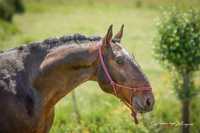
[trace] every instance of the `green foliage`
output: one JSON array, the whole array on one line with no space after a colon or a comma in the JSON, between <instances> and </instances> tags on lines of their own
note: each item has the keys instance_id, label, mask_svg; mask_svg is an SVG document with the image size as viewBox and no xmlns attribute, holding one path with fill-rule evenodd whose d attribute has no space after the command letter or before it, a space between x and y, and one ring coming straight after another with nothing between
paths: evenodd
<instances>
[{"instance_id":1,"label":"green foliage","mask_svg":"<svg viewBox=\"0 0 200 133\"><path fill-rule=\"evenodd\" d=\"M181 73L185 72L189 73L198 69L199 68L200 60L200 11L191 10L186 12L174 11L167 13L163 16L162 17L161 23L158 28L158 42L155 48L155 51L157 55L156 57L166 66L170 69L176 69L177 72Z\"/></svg>"},{"instance_id":2,"label":"green foliage","mask_svg":"<svg viewBox=\"0 0 200 133\"><path fill-rule=\"evenodd\" d=\"M12 15L13 17L14 10L12 6L10 6L8 2L4 0L0 0L0 18L6 20L7 21L11 21L12 19Z\"/></svg>"},{"instance_id":3,"label":"green foliage","mask_svg":"<svg viewBox=\"0 0 200 133\"><path fill-rule=\"evenodd\" d=\"M200 63L200 12L196 10L182 11L172 10L174 11L166 13L162 17L161 22L158 27L158 37L157 43L155 49L156 56L158 60L172 72L173 78L173 86L176 92L177 96L181 102L183 111L182 112L182 120L184 124L190 122L190 113L187 113L187 110L190 110L190 104L192 100L197 93L194 82L194 73L199 69ZM186 128L182 126L182 131L184 130L188 132L190 131L190 127ZM193 112L197 109L192 107L191 112ZM194 121L196 122L191 124L197 125L199 121ZM196 131L196 127L191 130Z\"/></svg>"},{"instance_id":4,"label":"green foliage","mask_svg":"<svg viewBox=\"0 0 200 133\"><path fill-rule=\"evenodd\" d=\"M17 13L23 13L25 10L25 8L22 2L22 0L15 0L15 8Z\"/></svg>"},{"instance_id":5,"label":"green foliage","mask_svg":"<svg viewBox=\"0 0 200 133\"><path fill-rule=\"evenodd\" d=\"M174 88L176 92L177 96L180 100L189 100L193 98L197 95L197 88L194 83L193 76L194 78L193 73L191 73L187 76L189 76L188 84L188 88L191 88L189 89L183 89L184 87L184 81L183 77L185 77L180 75L181 74L177 74L173 73L173 82Z\"/></svg>"},{"instance_id":6,"label":"green foliage","mask_svg":"<svg viewBox=\"0 0 200 133\"><path fill-rule=\"evenodd\" d=\"M199 117L200 115L199 100L200 97L195 97L192 102L191 105L192 111L191 116L192 114L191 119L193 126L191 127L192 129L192 133L200 133L200 127L199 129L200 121Z\"/></svg>"},{"instance_id":7,"label":"green foliage","mask_svg":"<svg viewBox=\"0 0 200 133\"><path fill-rule=\"evenodd\" d=\"M0 0L0 18L10 22L11 20L12 22L12 18L15 13L23 13L24 11L24 7L22 3L22 0Z\"/></svg>"},{"instance_id":8,"label":"green foliage","mask_svg":"<svg viewBox=\"0 0 200 133\"><path fill-rule=\"evenodd\" d=\"M18 28L13 24L9 23L6 22L0 19L0 39L1 41L4 40L9 37L19 32Z\"/></svg>"}]
</instances>

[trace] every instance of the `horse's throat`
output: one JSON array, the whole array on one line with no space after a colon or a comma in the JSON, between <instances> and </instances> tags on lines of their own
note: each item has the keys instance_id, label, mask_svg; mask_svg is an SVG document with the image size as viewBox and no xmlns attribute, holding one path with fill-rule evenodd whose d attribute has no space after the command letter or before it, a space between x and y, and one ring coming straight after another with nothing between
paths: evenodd
<instances>
[{"instance_id":1,"label":"horse's throat","mask_svg":"<svg viewBox=\"0 0 200 133\"><path fill-rule=\"evenodd\" d=\"M93 73L94 72L92 68L86 68L77 70L69 69L68 71L64 70L59 70L52 72L50 72L39 77L35 80L35 86L41 95L43 103L43 104L45 107L46 108L50 108L56 104L60 99L69 93L75 88L79 85L86 81L88 81L91 77Z\"/></svg>"}]
</instances>

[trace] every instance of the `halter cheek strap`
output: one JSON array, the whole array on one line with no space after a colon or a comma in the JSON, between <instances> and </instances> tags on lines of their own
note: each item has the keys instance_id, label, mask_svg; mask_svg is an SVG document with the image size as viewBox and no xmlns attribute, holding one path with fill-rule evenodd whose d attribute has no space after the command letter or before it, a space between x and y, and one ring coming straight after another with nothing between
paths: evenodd
<instances>
[{"instance_id":1,"label":"halter cheek strap","mask_svg":"<svg viewBox=\"0 0 200 133\"><path fill-rule=\"evenodd\" d=\"M151 92L151 88L149 87L144 87L146 86L140 87L130 87L123 85L119 84L114 81L113 80L109 72L107 67L106 66L104 61L101 47L99 47L98 50L99 57L101 65L108 80L110 85L111 85L114 92L115 96L119 97L123 103L125 103L126 106L131 109L132 113L132 115L136 124L138 124L137 113L137 111L132 107L132 103L131 103L133 95L139 92ZM118 88L121 89L128 89L131 95L130 96L128 101L123 99L122 98L118 96Z\"/></svg>"}]
</instances>

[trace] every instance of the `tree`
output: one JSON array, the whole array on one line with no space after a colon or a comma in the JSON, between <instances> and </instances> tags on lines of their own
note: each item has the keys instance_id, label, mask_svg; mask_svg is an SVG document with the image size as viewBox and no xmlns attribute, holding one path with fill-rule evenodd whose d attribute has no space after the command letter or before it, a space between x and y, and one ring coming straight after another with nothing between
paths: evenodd
<instances>
[{"instance_id":1,"label":"tree","mask_svg":"<svg viewBox=\"0 0 200 133\"><path fill-rule=\"evenodd\" d=\"M173 10L173 11L166 13L162 18L158 27L158 31L155 48L155 54L157 59L173 74L174 80L174 87L176 91L178 97L181 102L182 106L181 113L182 111L182 133L190 133L190 104L192 99L196 94L196 90L194 84L193 77L194 79L194 73L199 69L200 63L200 12L196 10L182 11Z\"/></svg>"},{"instance_id":2,"label":"tree","mask_svg":"<svg viewBox=\"0 0 200 133\"><path fill-rule=\"evenodd\" d=\"M0 18L7 21L11 22L14 14L17 13L23 13L25 9L24 8L24 4L23 6L22 0L0 0Z\"/></svg>"}]
</instances>

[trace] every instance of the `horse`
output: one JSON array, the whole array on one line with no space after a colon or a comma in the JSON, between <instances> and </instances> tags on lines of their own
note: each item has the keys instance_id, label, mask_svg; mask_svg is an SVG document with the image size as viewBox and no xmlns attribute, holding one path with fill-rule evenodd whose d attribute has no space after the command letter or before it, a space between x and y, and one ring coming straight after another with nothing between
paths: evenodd
<instances>
[{"instance_id":1,"label":"horse","mask_svg":"<svg viewBox=\"0 0 200 133\"><path fill-rule=\"evenodd\" d=\"M121 42L124 24L114 37L113 35L112 24L108 29L104 37L96 36L91 36L87 37L80 34L76 34L69 36L63 36L59 38L50 38L43 41L30 43L29 45L23 45L16 48L10 49L0 53L0 124L0 133L48 133L53 123L54 117L54 109L57 102L62 98L68 94L79 85L89 80L96 81L104 92L111 94L122 100L131 110L136 121L136 114L152 111L154 104L154 95L150 84L147 78L142 71L135 58L131 56L123 46Z\"/></svg>"}]
</instances>

